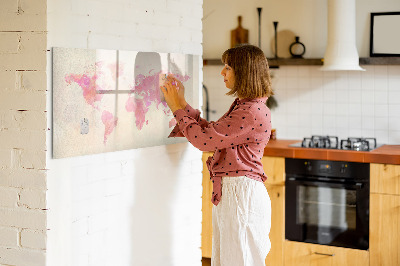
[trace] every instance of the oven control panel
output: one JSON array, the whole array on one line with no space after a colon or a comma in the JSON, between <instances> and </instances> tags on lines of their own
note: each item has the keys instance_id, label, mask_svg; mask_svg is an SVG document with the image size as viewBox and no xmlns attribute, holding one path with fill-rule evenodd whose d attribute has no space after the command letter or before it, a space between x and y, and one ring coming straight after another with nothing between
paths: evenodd
<instances>
[{"instance_id":1,"label":"oven control panel","mask_svg":"<svg viewBox=\"0 0 400 266\"><path fill-rule=\"evenodd\" d=\"M316 160L298 159L286 158L286 162L285 166L286 170L286 174L294 175L307 176L321 176L341 178L369 179L369 163L348 162L338 161Z\"/></svg>"}]
</instances>

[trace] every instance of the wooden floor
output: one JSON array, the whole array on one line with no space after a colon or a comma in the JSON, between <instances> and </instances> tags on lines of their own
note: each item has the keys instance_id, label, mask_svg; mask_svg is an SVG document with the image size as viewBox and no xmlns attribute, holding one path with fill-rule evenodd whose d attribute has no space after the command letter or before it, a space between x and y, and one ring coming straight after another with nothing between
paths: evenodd
<instances>
[{"instance_id":1,"label":"wooden floor","mask_svg":"<svg viewBox=\"0 0 400 266\"><path fill-rule=\"evenodd\" d=\"M211 259L209 258L204 258L203 256L202 261L202 266L211 266Z\"/></svg>"}]
</instances>

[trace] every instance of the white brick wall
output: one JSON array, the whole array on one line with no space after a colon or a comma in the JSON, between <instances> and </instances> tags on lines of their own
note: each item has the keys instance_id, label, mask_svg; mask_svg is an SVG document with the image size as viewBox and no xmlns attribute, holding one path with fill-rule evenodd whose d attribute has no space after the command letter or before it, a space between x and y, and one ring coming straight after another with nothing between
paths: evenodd
<instances>
[{"instance_id":1,"label":"white brick wall","mask_svg":"<svg viewBox=\"0 0 400 266\"><path fill-rule=\"evenodd\" d=\"M0 265L45 265L45 252L47 216L46 207L46 132L47 128L46 119L46 42L47 38L46 29L46 1L23 1L5 0L0 2L0 132Z\"/></svg>"},{"instance_id":2,"label":"white brick wall","mask_svg":"<svg viewBox=\"0 0 400 266\"><path fill-rule=\"evenodd\" d=\"M48 220L47 265L67 266L74 265L116 265L120 266L141 265L201 265L201 186L202 176L201 153L187 143L138 149L55 160L51 159L51 129L48 134L48 191L47 196ZM202 55L202 0L49 0L48 5L48 47L71 47L97 49L110 49L184 53ZM46 102L51 107L51 93ZM51 89L51 79L47 78L48 86ZM52 128L50 118L47 127ZM51 58L49 53L48 63L50 67ZM48 67L49 74L52 68ZM48 113L51 118L51 110Z\"/></svg>"}]
</instances>

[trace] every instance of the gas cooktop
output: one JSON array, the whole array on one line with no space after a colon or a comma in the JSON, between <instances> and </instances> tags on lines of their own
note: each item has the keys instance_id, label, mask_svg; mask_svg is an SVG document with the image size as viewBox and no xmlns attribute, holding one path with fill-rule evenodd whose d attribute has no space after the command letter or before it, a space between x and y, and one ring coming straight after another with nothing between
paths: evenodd
<instances>
[{"instance_id":1,"label":"gas cooktop","mask_svg":"<svg viewBox=\"0 0 400 266\"><path fill-rule=\"evenodd\" d=\"M383 145L377 145L376 138L348 137L350 138L339 140L338 136L322 136L314 135L310 137L305 137L302 142L295 143L288 146L294 147L311 148L338 149L343 150L370 151L379 147Z\"/></svg>"}]
</instances>

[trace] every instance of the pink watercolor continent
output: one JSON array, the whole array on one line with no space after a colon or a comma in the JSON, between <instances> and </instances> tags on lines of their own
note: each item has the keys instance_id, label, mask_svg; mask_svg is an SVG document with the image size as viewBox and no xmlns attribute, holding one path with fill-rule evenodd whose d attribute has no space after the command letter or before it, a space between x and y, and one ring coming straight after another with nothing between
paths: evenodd
<instances>
[{"instance_id":1,"label":"pink watercolor continent","mask_svg":"<svg viewBox=\"0 0 400 266\"><path fill-rule=\"evenodd\" d=\"M143 101L145 102L146 106L150 106L153 101L156 105L156 106L158 110L158 107L161 102L161 92L159 88L159 74L162 72L158 72L152 75L146 76L145 76L141 74L136 77L136 82L135 87L131 91L137 95L143 96Z\"/></svg>"},{"instance_id":2,"label":"pink watercolor continent","mask_svg":"<svg viewBox=\"0 0 400 266\"><path fill-rule=\"evenodd\" d=\"M70 74L65 77L66 83L70 84L73 82L77 83L82 89L83 91L83 96L86 102L90 105L94 107L95 107L95 102L101 101L102 97L102 95L97 93L97 89L96 82L97 77L98 76L94 75L90 77L85 74L80 75L78 74Z\"/></svg>"},{"instance_id":3,"label":"pink watercolor continent","mask_svg":"<svg viewBox=\"0 0 400 266\"><path fill-rule=\"evenodd\" d=\"M114 129L117 124L118 120L118 118L114 118L113 114L107 111L103 111L102 116L102 121L105 126L104 139L104 145L107 141L108 136L112 133Z\"/></svg>"},{"instance_id":4,"label":"pink watercolor continent","mask_svg":"<svg viewBox=\"0 0 400 266\"><path fill-rule=\"evenodd\" d=\"M169 109L166 102L161 102L161 92L159 88L159 76L160 72L146 76L142 74L136 75L136 83L134 87L131 91L131 94L126 102L125 107L128 112L134 112L136 120L136 126L140 131L143 127L145 122L148 123L145 118L151 104L155 103L157 109L159 109L160 103L163 109L165 115L170 115ZM191 78L187 75L183 76L179 74L173 74L179 81L184 82ZM175 119L171 119L169 123L169 127L172 127L176 125ZM139 95L139 98L134 97Z\"/></svg>"},{"instance_id":5,"label":"pink watercolor continent","mask_svg":"<svg viewBox=\"0 0 400 266\"><path fill-rule=\"evenodd\" d=\"M132 97L130 97L127 101L125 106L127 111L130 112L134 112L135 116L135 121L136 127L140 130L142 129L144 124L146 120L145 116L149 109L148 106L145 105L143 100Z\"/></svg>"}]
</instances>

